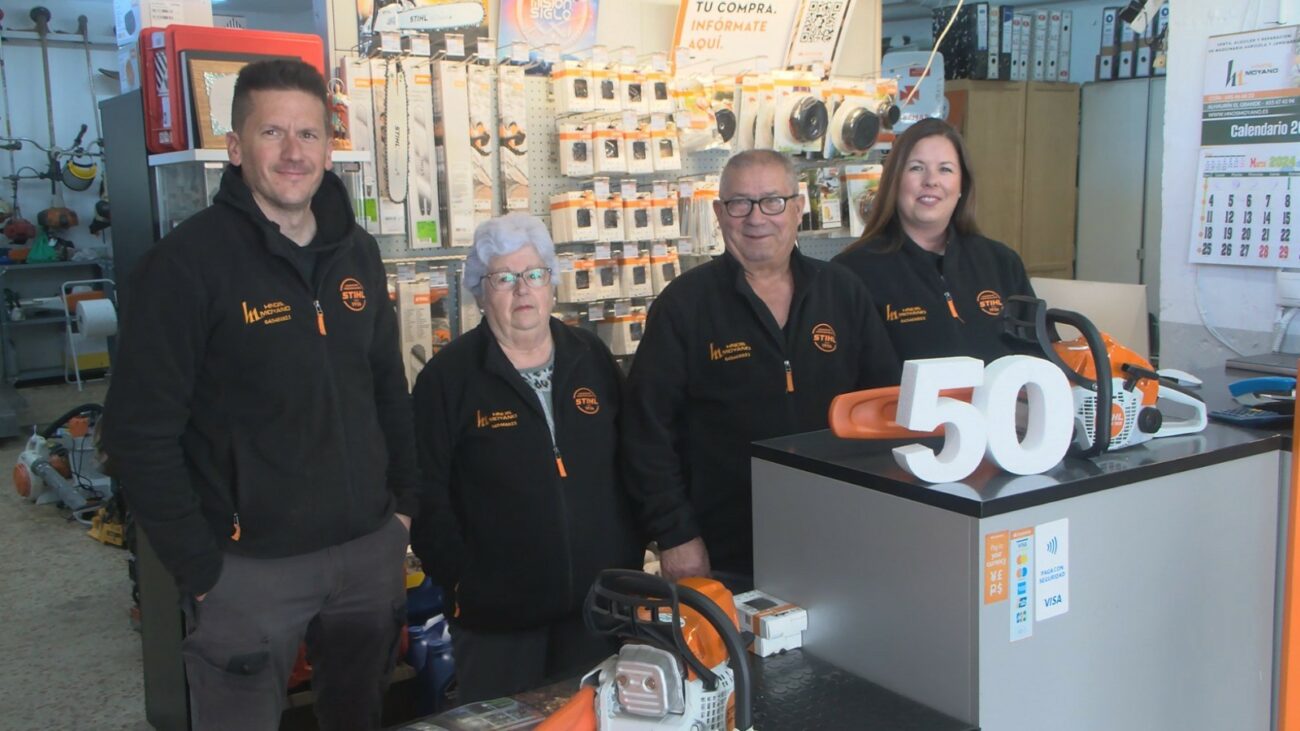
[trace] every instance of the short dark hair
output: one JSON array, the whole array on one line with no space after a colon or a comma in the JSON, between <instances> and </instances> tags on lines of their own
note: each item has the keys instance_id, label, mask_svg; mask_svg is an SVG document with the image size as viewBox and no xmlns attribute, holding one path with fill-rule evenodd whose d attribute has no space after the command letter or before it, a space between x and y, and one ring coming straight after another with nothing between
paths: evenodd
<instances>
[{"instance_id":1,"label":"short dark hair","mask_svg":"<svg viewBox=\"0 0 1300 731\"><path fill-rule=\"evenodd\" d=\"M320 99L325 109L327 120L329 105L326 83L317 69L309 64L297 59L272 59L248 64L240 72L237 78L233 95L231 115L232 128L237 134L252 111L252 91L302 91Z\"/></svg>"}]
</instances>

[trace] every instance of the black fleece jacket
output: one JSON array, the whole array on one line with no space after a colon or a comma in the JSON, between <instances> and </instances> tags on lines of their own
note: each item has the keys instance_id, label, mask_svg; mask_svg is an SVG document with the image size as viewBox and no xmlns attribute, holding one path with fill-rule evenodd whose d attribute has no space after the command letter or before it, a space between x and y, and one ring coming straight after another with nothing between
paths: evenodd
<instances>
[{"instance_id":1,"label":"black fleece jacket","mask_svg":"<svg viewBox=\"0 0 1300 731\"><path fill-rule=\"evenodd\" d=\"M294 245L258 208L237 167L227 167L213 205L184 222L141 259L124 294L115 372L105 409L104 447L132 510L183 592L204 594L219 579L223 551L259 558L287 557L337 545L376 530L397 511L413 515L419 503L410 407L399 351L396 315L388 300L385 274L375 241L355 224L349 197L340 180L329 171L311 203L318 229L313 282L306 281L291 259Z\"/></svg>"},{"instance_id":2,"label":"black fleece jacket","mask_svg":"<svg viewBox=\"0 0 1300 731\"><path fill-rule=\"evenodd\" d=\"M839 254L832 260L855 272L868 287L900 361L949 356L971 356L989 362L1024 349L1005 337L1001 312L1009 296L1034 294L1021 258L1004 244L977 235L961 236L954 232L943 256L929 253L907 238L899 249L888 253L886 237L873 238L860 248Z\"/></svg>"},{"instance_id":3,"label":"black fleece jacket","mask_svg":"<svg viewBox=\"0 0 1300 731\"><path fill-rule=\"evenodd\" d=\"M645 542L636 531L620 471L617 422L622 402L622 376L606 346L593 333L571 328L552 318L549 323L554 344L552 396L555 431L554 441L537 395L508 360L485 321L444 348L423 369L413 391L418 452L424 484L422 509L413 524L412 545L429 575L455 598L455 621L468 628L501 631L537 627L578 612L598 572L608 568L640 568Z\"/></svg>"},{"instance_id":4,"label":"black fleece jacket","mask_svg":"<svg viewBox=\"0 0 1300 731\"><path fill-rule=\"evenodd\" d=\"M791 258L795 289L784 329L748 284L740 264L729 253L680 276L653 303L631 372L623 438L632 491L649 535L666 549L703 536L713 568L752 573L752 501L750 487L750 442L772 437L827 428L830 401L844 392L899 383L900 368L868 292L852 274L836 264L810 259L795 249Z\"/></svg>"}]
</instances>

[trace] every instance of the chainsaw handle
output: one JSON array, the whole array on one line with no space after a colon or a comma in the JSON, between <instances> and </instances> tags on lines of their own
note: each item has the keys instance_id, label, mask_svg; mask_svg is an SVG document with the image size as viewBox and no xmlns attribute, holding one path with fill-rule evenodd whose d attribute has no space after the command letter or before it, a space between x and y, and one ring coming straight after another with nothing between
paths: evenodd
<instances>
[{"instance_id":1,"label":"chainsaw handle","mask_svg":"<svg viewBox=\"0 0 1300 731\"><path fill-rule=\"evenodd\" d=\"M1088 345L1093 361L1096 380L1088 379L1064 364L1053 348L1047 348L1046 353L1049 359L1064 370L1067 376L1081 387L1096 392L1092 445L1086 448L1074 450L1074 456L1087 458L1097 456L1108 450L1110 442L1113 379L1109 354L1101 334L1089 319L1079 313L1057 309L1048 309L1045 314L1045 321L1050 326L1052 338L1059 340L1059 335L1056 331L1056 324L1066 324L1078 330Z\"/></svg>"},{"instance_id":2,"label":"chainsaw handle","mask_svg":"<svg viewBox=\"0 0 1300 731\"><path fill-rule=\"evenodd\" d=\"M1180 389L1163 384L1159 386L1158 398L1193 407L1197 414L1189 419L1181 419L1173 421L1165 421L1162 426L1153 436L1158 437L1173 436L1196 433L1204 430L1208 423L1208 411L1205 402L1201 399Z\"/></svg>"},{"instance_id":3,"label":"chainsaw handle","mask_svg":"<svg viewBox=\"0 0 1300 731\"><path fill-rule=\"evenodd\" d=\"M864 439L901 439L943 436L943 426L931 432L914 431L900 425L896 421L900 386L890 386L841 394L833 399L829 410L828 421L832 433L839 438ZM970 402L973 396L973 387L941 390L941 396Z\"/></svg>"}]
</instances>

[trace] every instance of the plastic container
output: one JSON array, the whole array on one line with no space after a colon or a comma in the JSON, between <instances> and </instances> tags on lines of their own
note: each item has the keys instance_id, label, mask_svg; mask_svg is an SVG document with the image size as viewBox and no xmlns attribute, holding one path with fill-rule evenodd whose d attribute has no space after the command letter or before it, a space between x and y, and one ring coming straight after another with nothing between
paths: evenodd
<instances>
[{"instance_id":1,"label":"plastic container","mask_svg":"<svg viewBox=\"0 0 1300 731\"><path fill-rule=\"evenodd\" d=\"M424 716L439 712L448 706L447 693L454 678L454 663L448 625L443 615L439 614L427 620L423 625L409 625L410 645L406 656L408 664L417 671L418 696L417 701L417 715Z\"/></svg>"}]
</instances>

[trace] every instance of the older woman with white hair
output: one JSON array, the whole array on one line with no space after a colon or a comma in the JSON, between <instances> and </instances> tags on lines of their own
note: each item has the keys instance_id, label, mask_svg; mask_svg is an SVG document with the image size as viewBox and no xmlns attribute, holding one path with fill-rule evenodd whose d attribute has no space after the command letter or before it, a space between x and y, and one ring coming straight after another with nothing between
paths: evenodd
<instances>
[{"instance_id":1,"label":"older woman with white hair","mask_svg":"<svg viewBox=\"0 0 1300 731\"><path fill-rule=\"evenodd\" d=\"M412 544L426 571L446 592L461 703L513 694L592 666L614 650L609 640L589 634L580 615L583 600L598 571L609 568L639 568L644 544L634 525L619 466L617 417L622 405L622 375L606 346L593 333L568 326L550 316L554 300L555 249L545 226L527 214L512 214L480 224L466 262L464 282L484 312L483 322L442 349L421 372L413 392L418 454L423 474L422 509L413 526Z\"/></svg>"}]
</instances>

